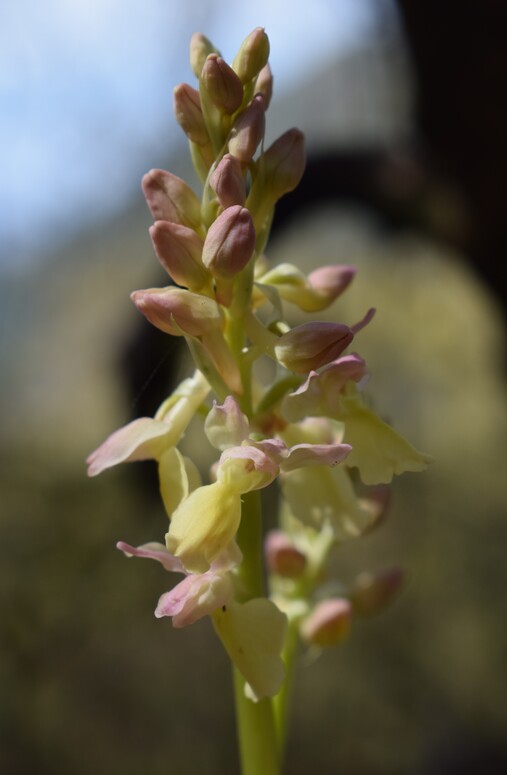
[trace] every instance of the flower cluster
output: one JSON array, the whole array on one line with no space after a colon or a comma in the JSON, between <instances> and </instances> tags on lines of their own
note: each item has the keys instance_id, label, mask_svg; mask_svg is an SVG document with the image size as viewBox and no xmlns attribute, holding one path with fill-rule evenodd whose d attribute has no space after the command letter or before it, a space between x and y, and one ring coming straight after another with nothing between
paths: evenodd
<instances>
[{"instance_id":1,"label":"flower cluster","mask_svg":"<svg viewBox=\"0 0 507 775\"><path fill-rule=\"evenodd\" d=\"M127 555L155 559L166 570L184 577L158 600L156 617L171 616L175 627L184 627L209 615L224 647L246 682L248 696L255 700L278 694L284 679L283 649L289 626L297 627L304 642L322 646L337 642L347 633L352 613L370 613L389 599L399 586L400 574L394 570L359 578L349 590L330 591L321 583L331 547L370 529L385 511L385 488L398 473L423 470L430 460L373 413L362 396L369 375L365 360L349 350L359 332L372 321L373 309L354 325L311 320L291 328L284 316L285 303L311 315L327 308L346 290L356 271L347 265L323 266L306 275L290 263L269 267L264 254L276 201L299 183L305 166L304 137L296 128L286 132L269 147L264 149L265 118L272 92L268 37L259 27L244 40L231 66L202 34L192 36L189 59L199 88L184 83L174 89L174 113L187 138L193 163L203 188L200 199L183 180L164 170L152 170L142 179L143 190L154 220L150 233L156 255L169 277L168 286L135 291L131 296L136 307L153 325L172 336L185 337L195 364L195 373L183 381L152 418L140 418L112 434L87 460L91 477L118 463L149 459L158 461L161 496L169 522L164 542L134 547L120 541L117 547ZM240 537L242 520L252 519L247 507L257 490L279 483L279 528L266 536L266 564L271 577L269 597L246 583L241 568L255 549ZM218 455L207 479L178 447L191 420L205 415L203 432ZM262 383L258 362L271 361L269 384Z\"/></svg>"}]
</instances>

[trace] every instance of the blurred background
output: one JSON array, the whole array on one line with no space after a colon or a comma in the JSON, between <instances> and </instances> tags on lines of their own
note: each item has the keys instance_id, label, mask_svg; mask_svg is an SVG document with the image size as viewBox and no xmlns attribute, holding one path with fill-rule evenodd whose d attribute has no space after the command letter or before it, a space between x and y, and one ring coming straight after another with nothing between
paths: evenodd
<instances>
[{"instance_id":1,"label":"blurred background","mask_svg":"<svg viewBox=\"0 0 507 775\"><path fill-rule=\"evenodd\" d=\"M24 775L108 773L236 773L237 764L229 667L207 620L179 632L152 612L169 579L155 563L129 562L113 548L119 538L134 544L161 539L167 522L155 492L151 464L121 467L88 481L83 460L110 432L134 417L152 413L181 371L178 345L151 332L129 301L130 290L164 283L146 231L151 221L138 182L151 166L169 169L195 184L171 104L172 86L191 79L187 45L193 31L204 31L230 62L242 40L254 26L264 26L271 40L275 93L268 114L268 142L293 125L306 131L310 164L300 189L280 202L269 258L309 266L348 262L360 267L354 285L328 316L352 324L374 305L378 315L357 342L373 373L368 392L379 413L437 461L426 474L402 476L395 484L389 520L380 530L337 551L332 572L347 582L359 571L400 564L410 579L403 593L386 613L355 625L348 643L314 660L303 653L296 687L287 774L413 775L507 771L505 590L507 586L505 300L507 137L507 39L499 1L440 3L402 0L321 0L246 4L209 0L122 2L115 0L22 0L3 4L0 13L0 68L2 171L0 182L1 381L0 646L0 772Z\"/></svg>"}]
</instances>

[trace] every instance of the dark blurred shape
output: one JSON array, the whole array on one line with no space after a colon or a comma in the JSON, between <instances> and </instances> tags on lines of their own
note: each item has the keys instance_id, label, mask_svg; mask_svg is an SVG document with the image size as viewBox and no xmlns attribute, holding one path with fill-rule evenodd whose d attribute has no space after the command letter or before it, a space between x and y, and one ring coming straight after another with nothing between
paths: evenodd
<instances>
[{"instance_id":1,"label":"dark blurred shape","mask_svg":"<svg viewBox=\"0 0 507 775\"><path fill-rule=\"evenodd\" d=\"M504 3L499 0L467 0L458 4L428 1L397 0L415 75L416 105L416 120L420 134L431 157L432 167L451 182L463 196L467 209L467 237L464 247L467 255L504 305L507 297L507 282L504 264L507 254L507 199L504 192L507 174L507 16Z\"/></svg>"},{"instance_id":2,"label":"dark blurred shape","mask_svg":"<svg viewBox=\"0 0 507 775\"><path fill-rule=\"evenodd\" d=\"M427 760L421 771L421 775L478 775L482 773L490 773L497 775L507 772L507 748L504 742L472 734L468 734L463 730L461 735L453 739L449 739L435 746L434 750L428 755Z\"/></svg>"}]
</instances>

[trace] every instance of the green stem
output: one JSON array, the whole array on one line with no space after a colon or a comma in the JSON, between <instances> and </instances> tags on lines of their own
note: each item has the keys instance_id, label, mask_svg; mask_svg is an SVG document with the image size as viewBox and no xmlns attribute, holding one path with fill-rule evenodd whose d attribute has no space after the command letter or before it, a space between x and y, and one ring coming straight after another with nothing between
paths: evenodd
<instances>
[{"instance_id":1,"label":"green stem","mask_svg":"<svg viewBox=\"0 0 507 775\"><path fill-rule=\"evenodd\" d=\"M243 559L238 569L238 602L245 602L251 599L264 596L263 551L262 543L263 539L261 505L260 492L256 490L242 495L242 516L240 525L237 535L237 542L243 555Z\"/></svg>"},{"instance_id":2,"label":"green stem","mask_svg":"<svg viewBox=\"0 0 507 775\"><path fill-rule=\"evenodd\" d=\"M244 691L245 681L235 668L234 674L236 709L238 740L242 775L280 775L280 770L278 758L278 748L271 700L265 699L255 703L246 697Z\"/></svg>"},{"instance_id":3,"label":"green stem","mask_svg":"<svg viewBox=\"0 0 507 775\"><path fill-rule=\"evenodd\" d=\"M293 686L294 682L295 662L299 640L298 635L297 621L289 621L289 623L284 650L282 656L285 666L286 673L284 682L280 691L273 701L275 722L279 751L280 759L282 759L285 750L289 720L289 712Z\"/></svg>"},{"instance_id":4,"label":"green stem","mask_svg":"<svg viewBox=\"0 0 507 775\"><path fill-rule=\"evenodd\" d=\"M245 696L245 681L235 668L234 674L237 727L242 775L280 775L279 758L279 749L274 718L272 701L268 698L255 703ZM243 554L243 560L238 570L238 601L244 602L264 595L263 553L262 548L262 520L260 494L257 490L243 495L241 524L237 536L237 542Z\"/></svg>"}]
</instances>

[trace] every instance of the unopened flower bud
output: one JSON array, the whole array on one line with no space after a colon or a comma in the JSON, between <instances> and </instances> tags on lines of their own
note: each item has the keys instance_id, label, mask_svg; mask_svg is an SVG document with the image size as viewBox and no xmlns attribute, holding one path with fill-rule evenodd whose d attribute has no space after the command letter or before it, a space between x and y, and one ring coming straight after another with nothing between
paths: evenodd
<instances>
[{"instance_id":1,"label":"unopened flower bud","mask_svg":"<svg viewBox=\"0 0 507 775\"><path fill-rule=\"evenodd\" d=\"M162 220L155 223L150 229L150 235L157 255L162 265L176 284L198 291L209 285L209 274L203 265L201 257L203 246L203 242L193 230L181 225Z\"/></svg>"},{"instance_id":2,"label":"unopened flower bud","mask_svg":"<svg viewBox=\"0 0 507 775\"><path fill-rule=\"evenodd\" d=\"M355 267L346 265L331 265L321 267L315 270L308 275L308 280L312 288L326 303L326 305L331 303L342 294L349 285L354 277L357 271Z\"/></svg>"},{"instance_id":3,"label":"unopened flower bud","mask_svg":"<svg viewBox=\"0 0 507 775\"><path fill-rule=\"evenodd\" d=\"M173 94L174 111L177 122L191 141L201 146L205 146L209 143L209 139L202 112L199 95L198 91L186 83L182 83L175 87Z\"/></svg>"},{"instance_id":4,"label":"unopened flower bud","mask_svg":"<svg viewBox=\"0 0 507 775\"><path fill-rule=\"evenodd\" d=\"M194 33L191 38L190 43L190 62L191 68L196 78L200 77L206 59L211 53L219 54L209 39L201 33Z\"/></svg>"},{"instance_id":5,"label":"unopened flower bud","mask_svg":"<svg viewBox=\"0 0 507 775\"><path fill-rule=\"evenodd\" d=\"M270 49L269 40L263 28L257 26L244 40L233 62L233 68L238 75L244 85L253 78L254 78L267 63Z\"/></svg>"},{"instance_id":6,"label":"unopened flower bud","mask_svg":"<svg viewBox=\"0 0 507 775\"><path fill-rule=\"evenodd\" d=\"M208 365L213 367L230 391L241 394L242 390L241 376L236 362L232 356L223 335L224 315L222 310L215 300L203 295L179 288L169 287L136 291L131 295L132 301L149 322L164 332L176 336L188 336L196 338Z\"/></svg>"},{"instance_id":7,"label":"unopened flower bud","mask_svg":"<svg viewBox=\"0 0 507 775\"><path fill-rule=\"evenodd\" d=\"M211 225L205 240L202 255L203 264L217 277L228 278L233 277L244 268L251 258L254 250L255 242L255 231L249 211L239 205L235 205L223 211Z\"/></svg>"},{"instance_id":8,"label":"unopened flower bud","mask_svg":"<svg viewBox=\"0 0 507 775\"><path fill-rule=\"evenodd\" d=\"M299 130L294 128L287 131L270 146L263 156L266 179L266 187L269 193L275 200L294 189L299 184L304 172L306 161L304 134Z\"/></svg>"},{"instance_id":9,"label":"unopened flower bud","mask_svg":"<svg viewBox=\"0 0 507 775\"><path fill-rule=\"evenodd\" d=\"M350 593L350 599L355 613L365 616L376 614L385 608L398 594L403 584L404 574L400 568L395 567L382 570L376 573L362 573L356 579Z\"/></svg>"},{"instance_id":10,"label":"unopened flower bud","mask_svg":"<svg viewBox=\"0 0 507 775\"><path fill-rule=\"evenodd\" d=\"M210 54L207 58L204 64L201 75L201 82L213 103L227 113L232 115L240 106L243 99L243 86L241 81L234 71L222 58L215 54Z\"/></svg>"},{"instance_id":11,"label":"unopened flower bud","mask_svg":"<svg viewBox=\"0 0 507 775\"><path fill-rule=\"evenodd\" d=\"M296 548L288 536L282 530L272 530L267 534L265 545L265 550L267 565L270 571L284 577L291 578L299 578L303 573L306 566L306 556Z\"/></svg>"},{"instance_id":12,"label":"unopened flower bud","mask_svg":"<svg viewBox=\"0 0 507 775\"><path fill-rule=\"evenodd\" d=\"M268 62L260 71L255 82L254 94L260 94L263 96L265 109L267 112L273 93L273 75Z\"/></svg>"},{"instance_id":13,"label":"unopened flower bud","mask_svg":"<svg viewBox=\"0 0 507 775\"><path fill-rule=\"evenodd\" d=\"M350 629L352 608L348 600L341 598L334 598L323 601L316 606L308 617L303 620L300 626L300 633L303 640L309 644L321 647L332 646L344 640Z\"/></svg>"},{"instance_id":14,"label":"unopened flower bud","mask_svg":"<svg viewBox=\"0 0 507 775\"><path fill-rule=\"evenodd\" d=\"M293 372L306 374L313 369L317 369L336 359L345 349L353 339L353 332L349 327L343 324L320 322L314 322L297 326L279 338L274 348L276 357L280 363Z\"/></svg>"},{"instance_id":15,"label":"unopened flower bud","mask_svg":"<svg viewBox=\"0 0 507 775\"><path fill-rule=\"evenodd\" d=\"M262 95L257 95L243 112L239 114L232 127L228 144L229 152L242 162L246 163L250 162L264 134L265 126L265 116L264 101Z\"/></svg>"},{"instance_id":16,"label":"unopened flower bud","mask_svg":"<svg viewBox=\"0 0 507 775\"><path fill-rule=\"evenodd\" d=\"M143 191L148 205L155 220L163 220L184 225L197 231L201 226L201 206L200 201L193 191L182 179L171 173L163 170L153 169L143 176L142 183Z\"/></svg>"},{"instance_id":17,"label":"unopened flower bud","mask_svg":"<svg viewBox=\"0 0 507 775\"><path fill-rule=\"evenodd\" d=\"M211 298L179 288L168 287L135 291L131 295L132 300L141 313L155 326L166 333L178 336L185 335L199 337L206 333L212 328L221 328L223 324L223 313L218 304Z\"/></svg>"},{"instance_id":18,"label":"unopened flower bud","mask_svg":"<svg viewBox=\"0 0 507 775\"><path fill-rule=\"evenodd\" d=\"M244 177L242 173L241 162L231 154L226 154L219 163L210 178L210 184L216 195L220 204L224 209L235 205L243 205L246 197L246 186Z\"/></svg>"}]
</instances>

